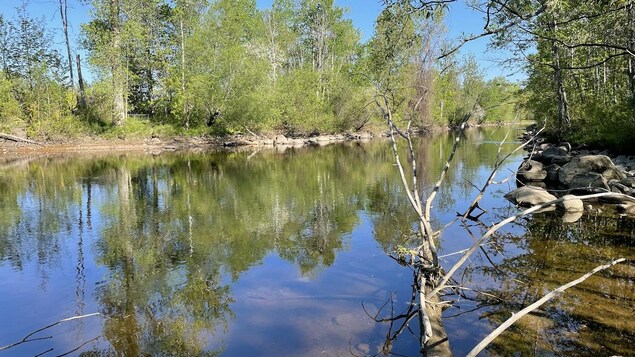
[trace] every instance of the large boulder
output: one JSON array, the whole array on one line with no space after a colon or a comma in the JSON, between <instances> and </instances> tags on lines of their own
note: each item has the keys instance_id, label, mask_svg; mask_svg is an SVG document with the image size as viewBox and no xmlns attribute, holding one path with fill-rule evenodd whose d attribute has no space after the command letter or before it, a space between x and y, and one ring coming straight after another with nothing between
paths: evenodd
<instances>
[{"instance_id":1,"label":"large boulder","mask_svg":"<svg viewBox=\"0 0 635 357\"><path fill-rule=\"evenodd\" d=\"M588 173L600 173L606 180L615 179L622 180L626 175L617 169L608 156L602 155L589 155L574 158L559 170L558 177L560 182L571 187L577 187L572 184L573 179L576 175Z\"/></svg>"},{"instance_id":2,"label":"large boulder","mask_svg":"<svg viewBox=\"0 0 635 357\"><path fill-rule=\"evenodd\" d=\"M540 157L540 161L547 163L555 163L560 165L564 165L572 160L572 156L569 153L565 148L557 147L551 147L543 151Z\"/></svg>"},{"instance_id":3,"label":"large boulder","mask_svg":"<svg viewBox=\"0 0 635 357\"><path fill-rule=\"evenodd\" d=\"M508 193L504 197L511 202L517 205L524 206L533 206L542 204L551 201L556 200L556 197L551 194L544 189L536 187L528 186L522 186Z\"/></svg>"},{"instance_id":4,"label":"large boulder","mask_svg":"<svg viewBox=\"0 0 635 357\"><path fill-rule=\"evenodd\" d=\"M608 183L606 178L602 174L595 172L586 172L584 173L579 173L572 177L568 184L572 188L578 189L585 188L598 188L609 189ZM560 171L562 171L562 167Z\"/></svg>"},{"instance_id":5,"label":"large boulder","mask_svg":"<svg viewBox=\"0 0 635 357\"><path fill-rule=\"evenodd\" d=\"M532 160L525 160L520 166L517 173L517 177L521 182L534 181L543 181L547 176L547 171L542 163Z\"/></svg>"},{"instance_id":6,"label":"large boulder","mask_svg":"<svg viewBox=\"0 0 635 357\"><path fill-rule=\"evenodd\" d=\"M573 195L566 195L562 197L562 201L557 202L556 205L558 208L563 210L567 212L579 212L584 211L584 205L582 200Z\"/></svg>"}]
</instances>

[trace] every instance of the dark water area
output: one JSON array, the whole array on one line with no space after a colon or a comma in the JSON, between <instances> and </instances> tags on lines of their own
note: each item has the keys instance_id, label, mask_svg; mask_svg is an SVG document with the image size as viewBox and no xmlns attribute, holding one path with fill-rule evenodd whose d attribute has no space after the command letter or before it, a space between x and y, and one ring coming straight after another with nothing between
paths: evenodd
<instances>
[{"instance_id":1,"label":"dark water area","mask_svg":"<svg viewBox=\"0 0 635 357\"><path fill-rule=\"evenodd\" d=\"M0 351L0 356L31 356L35 355L130 356L347 356L374 355L381 352L391 325L374 321L369 315L388 317L406 309L411 297L412 272L388 256L398 247L412 245L416 219L407 203L387 140L367 143L351 143L298 149L225 152L43 157L0 165L0 347L21 341L31 333L68 317L100 313L79 319L65 321L29 336L28 341ZM461 293L444 297L456 303L444 312L444 322L455 356L463 355L501 322L553 289L617 257L635 259L635 220L589 212L573 223L555 211L527 217L497 233L456 276L456 283L465 287ZM594 276L526 317L493 342L485 356L635 355L635 267L628 262ZM444 226L465 210L494 165L500 141L509 133L510 142L501 146L503 154L515 149L516 128L492 128L467 132L433 209L436 228ZM417 140L418 169L422 191L431 190L454 144L451 135L438 135ZM492 223L519 211L501 197L515 186L512 173L523 158L520 152L504 166L483 200L483 222ZM453 253L470 247L484 229L456 222L445 230L439 241L443 265L449 268L460 256ZM392 345L394 355L418 356L418 323L415 319Z\"/></svg>"}]
</instances>

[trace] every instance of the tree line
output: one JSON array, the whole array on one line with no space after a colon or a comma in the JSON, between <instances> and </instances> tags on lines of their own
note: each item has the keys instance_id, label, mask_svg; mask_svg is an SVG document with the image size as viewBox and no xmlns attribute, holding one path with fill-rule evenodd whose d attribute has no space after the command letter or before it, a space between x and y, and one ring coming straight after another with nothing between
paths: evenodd
<instances>
[{"instance_id":1,"label":"tree line","mask_svg":"<svg viewBox=\"0 0 635 357\"><path fill-rule=\"evenodd\" d=\"M258 9L255 0L85 0L90 9L90 19L81 25L80 46L87 52L87 58L74 57L68 34L67 0L58 0L52 7L59 15L61 36L66 39L66 57L53 44L53 31L28 14L28 2L24 2L13 19L0 17L0 63L3 74L0 79L0 130L51 139L89 134L127 133L214 134L279 132L289 135L365 130L384 122L372 100L386 79L400 89L400 105L404 108L403 115L416 116L415 124L421 128L455 123L469 113L477 121L510 121L519 115L520 86L501 77L487 80L474 59L453 56L437 59L447 41L441 13L434 17L421 15L411 23L409 40L398 44L405 50L399 71L393 71L380 63L386 60L386 33L393 25L387 21L378 21L376 35L365 43L351 21L345 17L346 9L335 5L333 0L276 0L270 9ZM388 5L379 19L399 20L397 10ZM85 83L81 72L84 61L91 72L91 83ZM425 101L416 99L425 93Z\"/></svg>"}]
</instances>

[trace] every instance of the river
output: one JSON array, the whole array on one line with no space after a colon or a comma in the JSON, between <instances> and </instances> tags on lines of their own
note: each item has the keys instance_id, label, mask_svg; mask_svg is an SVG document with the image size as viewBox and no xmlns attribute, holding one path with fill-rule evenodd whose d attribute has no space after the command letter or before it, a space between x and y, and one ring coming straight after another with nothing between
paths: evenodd
<instances>
[{"instance_id":1,"label":"river","mask_svg":"<svg viewBox=\"0 0 635 357\"><path fill-rule=\"evenodd\" d=\"M28 337L26 341L0 352L0 356L59 355L111 356L210 355L233 356L318 356L375 355L383 350L390 324L373 320L370 316L389 317L407 309L411 294L412 272L388 256L399 246L411 244L416 219L406 201L387 140L377 140L366 143L347 143L299 149L196 153L65 155L18 160L0 165L0 346L19 342L31 333L68 317L85 316L53 325ZM578 219L551 212L524 218L495 235L456 276L463 292L444 297L455 302L444 313L444 322L454 354L462 356L502 321L554 288L618 257L635 259L635 220L592 211ZM594 276L525 318L493 342L484 355L590 355L635 355L635 268L631 261ZM510 132L503 154L515 148L516 127L469 130L464 136L433 209L435 227L440 228L465 210L493 167L500 141ZM450 133L416 140L421 189L429 191L441 171L454 143ZM511 157L482 201L483 221L491 224L518 211L501 196L515 187L512 173L522 160L521 152ZM468 248L483 229L458 222L446 228L439 242L443 265L447 267L460 257L452 252ZM417 319L390 346L396 355L418 356Z\"/></svg>"}]
</instances>

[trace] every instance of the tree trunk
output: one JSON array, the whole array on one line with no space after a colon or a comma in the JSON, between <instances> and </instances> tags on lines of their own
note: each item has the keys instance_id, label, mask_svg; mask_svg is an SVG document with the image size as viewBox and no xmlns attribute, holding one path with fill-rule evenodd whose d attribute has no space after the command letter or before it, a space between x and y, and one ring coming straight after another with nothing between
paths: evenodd
<instances>
[{"instance_id":1,"label":"tree trunk","mask_svg":"<svg viewBox=\"0 0 635 357\"><path fill-rule=\"evenodd\" d=\"M560 135L566 132L571 126L570 120L566 90L565 90L560 61L560 53L559 48L556 42L552 40L552 48L554 68L554 78L556 85L558 104L558 126L564 130L559 131ZM554 20L550 25L555 34L557 28Z\"/></svg>"},{"instance_id":2,"label":"tree trunk","mask_svg":"<svg viewBox=\"0 0 635 357\"><path fill-rule=\"evenodd\" d=\"M113 50L112 73L113 95L113 108L114 114L113 123L117 126L123 125L126 117L124 87L124 80L123 69L121 58L121 45L120 12L120 0L111 0L110 16L112 31L112 44Z\"/></svg>"},{"instance_id":3,"label":"tree trunk","mask_svg":"<svg viewBox=\"0 0 635 357\"><path fill-rule=\"evenodd\" d=\"M78 77L79 90L78 99L79 108L81 109L85 109L87 105L86 106L85 89L85 85L83 79L81 68L81 61L80 56L78 53L76 56L76 62Z\"/></svg>"},{"instance_id":4,"label":"tree trunk","mask_svg":"<svg viewBox=\"0 0 635 357\"><path fill-rule=\"evenodd\" d=\"M186 60L185 47L185 34L183 20L181 17L180 24L181 50L181 88L183 100L183 114L185 118L185 127L188 128L190 124L189 119L187 104L185 73Z\"/></svg>"},{"instance_id":5,"label":"tree trunk","mask_svg":"<svg viewBox=\"0 0 635 357\"><path fill-rule=\"evenodd\" d=\"M627 7L628 15L628 26L629 30L628 43L628 49L632 52L630 53L635 53L635 9L633 9L633 2ZM635 56L631 54L628 58L628 63L627 72L630 86L631 96L633 107L635 107Z\"/></svg>"},{"instance_id":6,"label":"tree trunk","mask_svg":"<svg viewBox=\"0 0 635 357\"><path fill-rule=\"evenodd\" d=\"M75 83L74 78L72 62L72 57L69 38L68 31L67 3L67 0L59 0L59 7L60 15L62 22L62 29L64 34L66 47L67 51L68 67L70 78L70 84L73 88Z\"/></svg>"}]
</instances>

